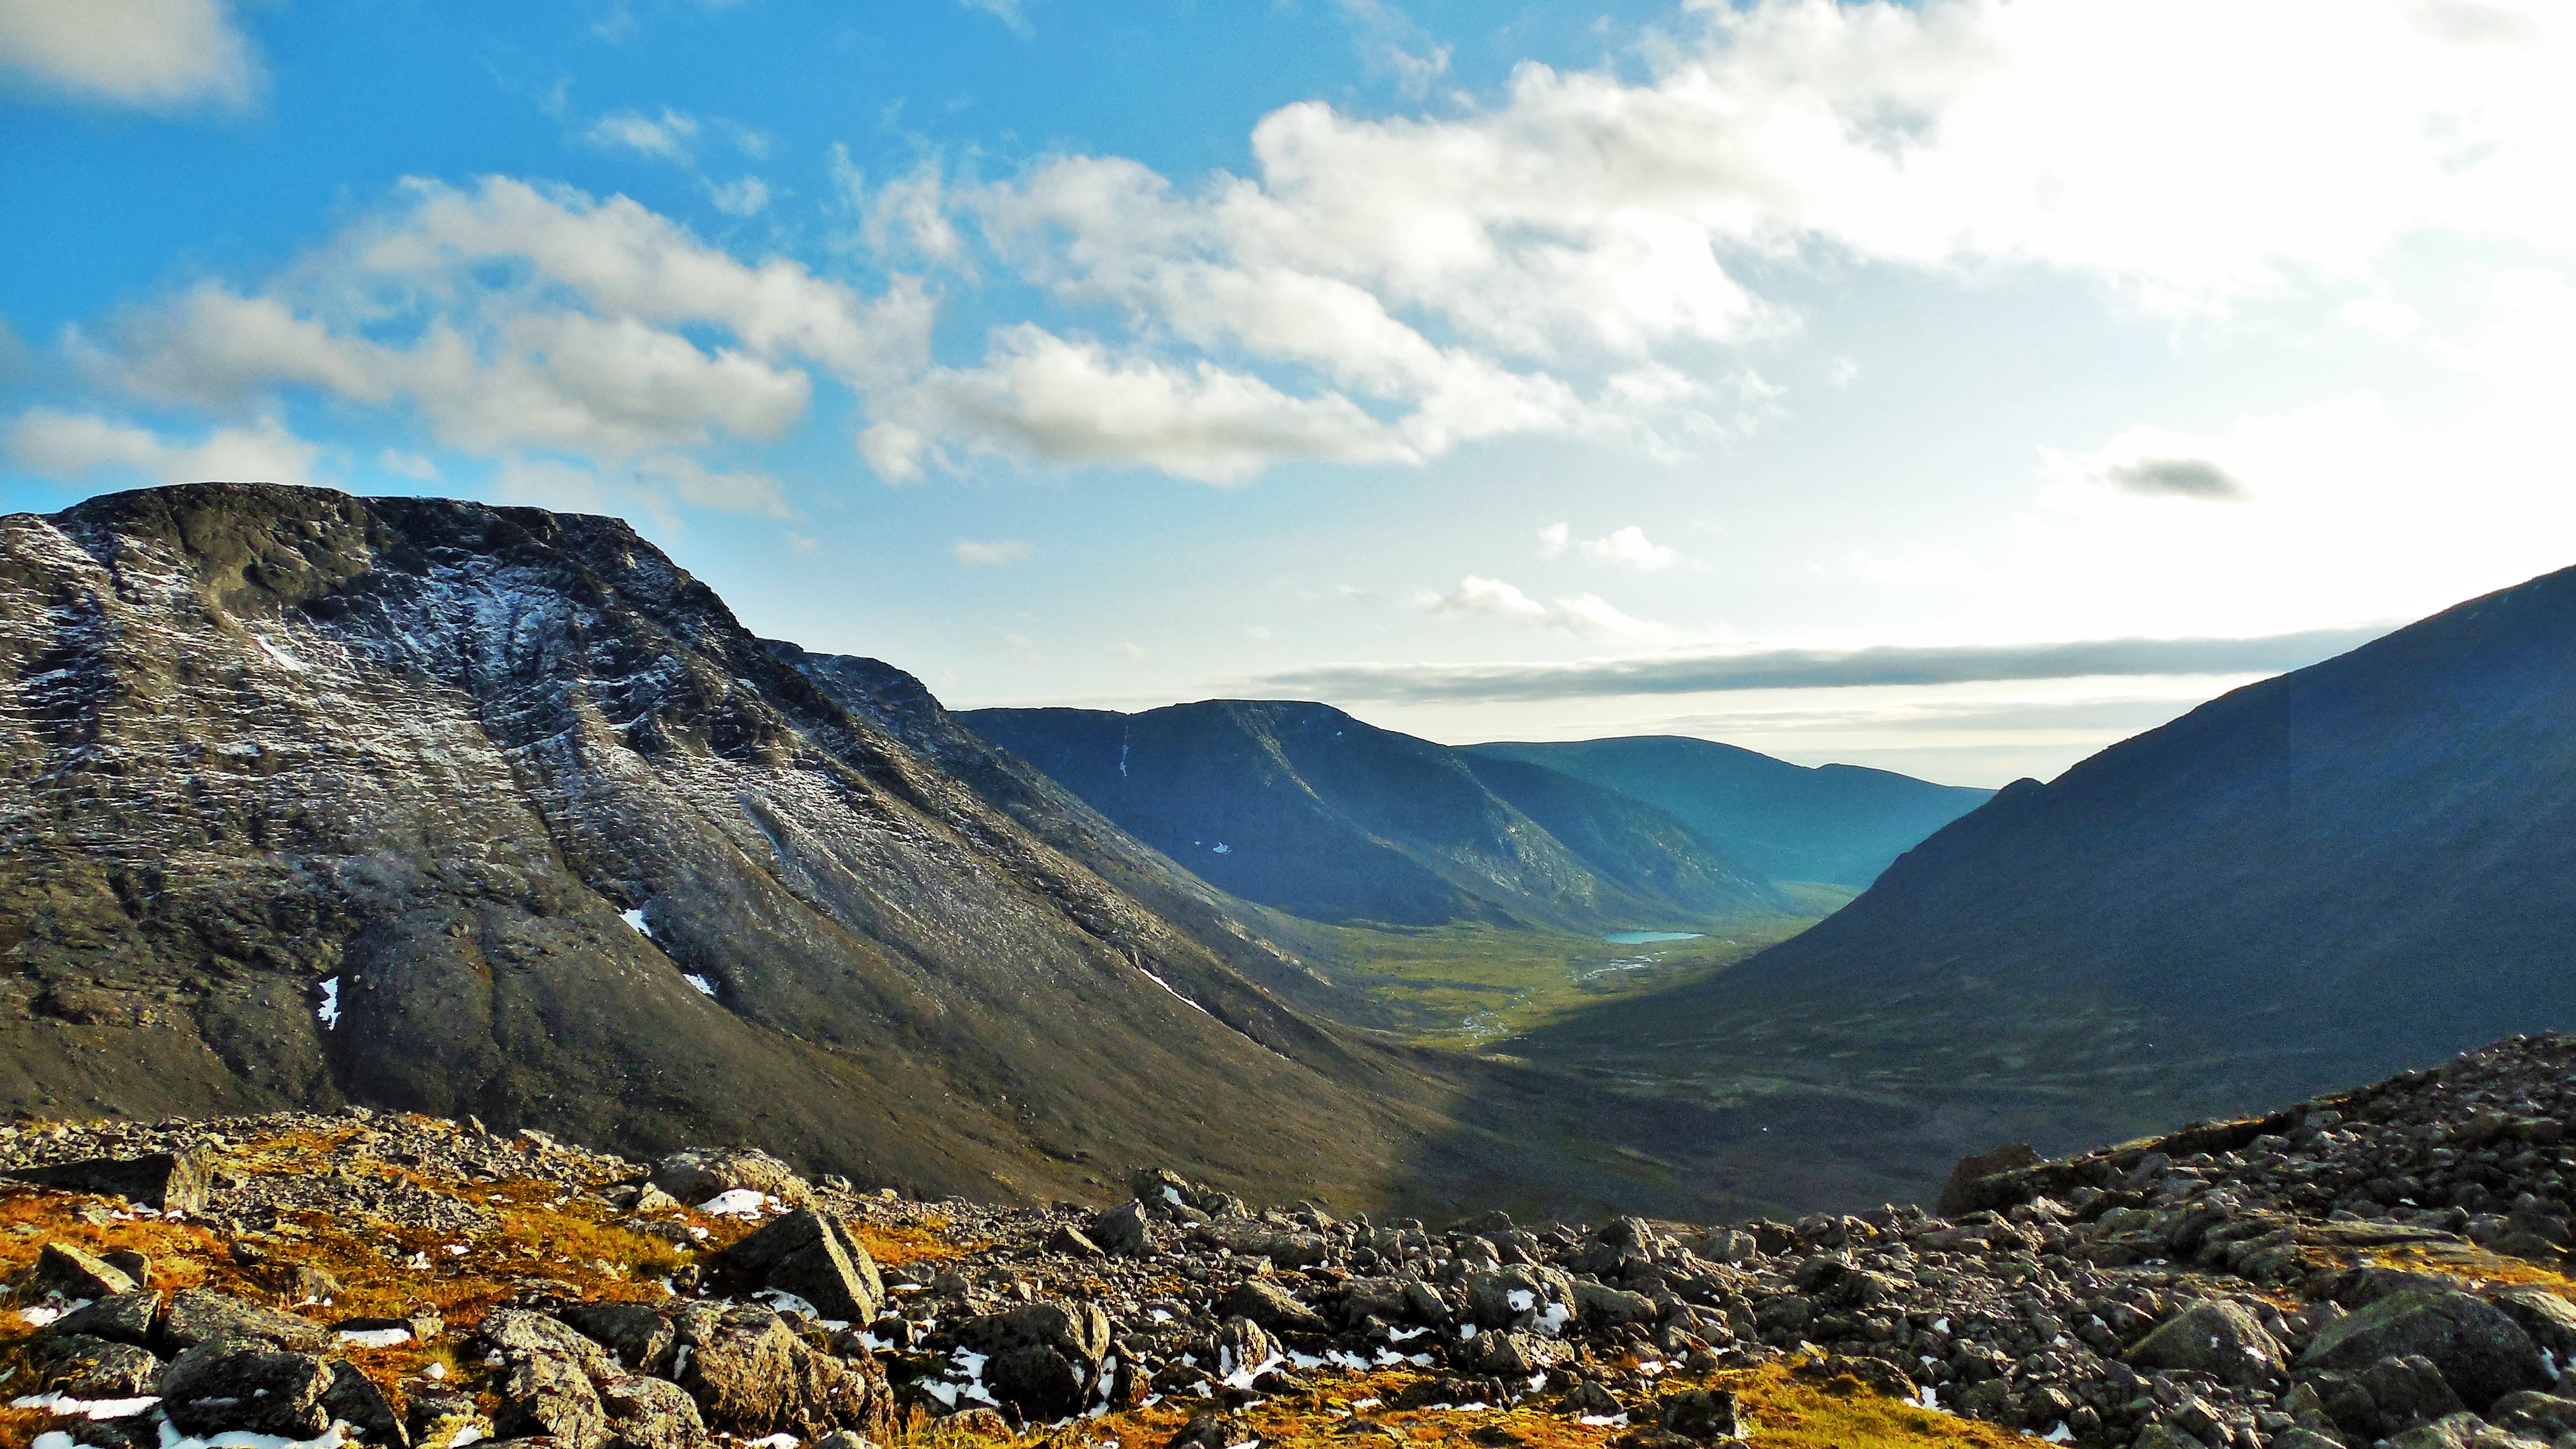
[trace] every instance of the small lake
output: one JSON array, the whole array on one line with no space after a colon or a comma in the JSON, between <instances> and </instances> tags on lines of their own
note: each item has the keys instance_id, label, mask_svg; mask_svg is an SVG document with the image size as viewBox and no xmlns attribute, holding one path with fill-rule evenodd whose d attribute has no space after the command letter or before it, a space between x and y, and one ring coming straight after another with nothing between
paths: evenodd
<instances>
[{"instance_id":1,"label":"small lake","mask_svg":"<svg viewBox=\"0 0 2576 1449\"><path fill-rule=\"evenodd\" d=\"M1628 931L1608 934L1600 938L1606 942L1617 944L1638 944L1695 939L1702 939L1701 933L1660 932L1651 931Z\"/></svg>"}]
</instances>

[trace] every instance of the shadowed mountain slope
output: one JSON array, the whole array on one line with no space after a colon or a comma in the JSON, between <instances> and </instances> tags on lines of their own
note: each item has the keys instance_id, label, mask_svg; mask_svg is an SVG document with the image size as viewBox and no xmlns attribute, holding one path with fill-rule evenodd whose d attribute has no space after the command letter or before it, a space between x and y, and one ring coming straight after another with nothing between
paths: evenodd
<instances>
[{"instance_id":1,"label":"shadowed mountain slope","mask_svg":"<svg viewBox=\"0 0 2576 1449\"><path fill-rule=\"evenodd\" d=\"M1730 745L1687 737L1653 736L1556 743L1501 742L1464 747L1478 759L1522 761L1566 774L1666 811L1755 875L1767 880L1813 882L1865 888L1900 854L1989 798L1989 790L1939 785L1887 771L1837 764L1808 768Z\"/></svg>"},{"instance_id":2,"label":"shadowed mountain slope","mask_svg":"<svg viewBox=\"0 0 2576 1449\"><path fill-rule=\"evenodd\" d=\"M1134 714L1070 709L988 709L964 713L965 722L1076 794L1120 827L1227 893L1311 920L1416 926L1475 920L1582 930L1676 922L1777 907L1771 896L1669 815L1568 777L1499 761L1484 765L1441 745L1370 726L1326 705L1280 701L1208 701Z\"/></svg>"},{"instance_id":3,"label":"shadowed mountain slope","mask_svg":"<svg viewBox=\"0 0 2576 1449\"><path fill-rule=\"evenodd\" d=\"M1908 853L1838 915L1712 979L1622 1002L1513 1047L1534 1057L1745 1104L1745 1119L1796 1108L1853 1156L1878 1156L1891 1178L1928 1192L1951 1154L2019 1137L2056 1149L2370 1079L2510 1034L2576 1024L2576 569L2468 602L2332 660L2239 690L2084 761L2053 782L2020 781Z\"/></svg>"},{"instance_id":4,"label":"shadowed mountain slope","mask_svg":"<svg viewBox=\"0 0 2576 1449\"><path fill-rule=\"evenodd\" d=\"M840 671L754 640L713 595L616 520L256 485L206 484L101 497L56 515L0 518L0 1106L64 1115L233 1111L356 1100L549 1128L642 1151L707 1140L756 1140L820 1168L937 1191L1077 1193L1136 1161L1200 1162L1248 1184L1382 1200L1399 1179L1438 1180L1427 1142L1449 1128L1422 1060L1311 1023L1228 962L1295 975L1200 886L1010 765L928 708L866 707ZM919 687L896 675L872 686L888 698Z\"/></svg>"}]
</instances>

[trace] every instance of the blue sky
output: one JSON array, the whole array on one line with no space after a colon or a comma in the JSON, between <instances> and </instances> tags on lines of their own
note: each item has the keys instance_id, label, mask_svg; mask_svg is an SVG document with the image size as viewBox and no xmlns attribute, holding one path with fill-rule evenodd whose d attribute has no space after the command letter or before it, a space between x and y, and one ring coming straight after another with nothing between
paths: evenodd
<instances>
[{"instance_id":1,"label":"blue sky","mask_svg":"<svg viewBox=\"0 0 2576 1449\"><path fill-rule=\"evenodd\" d=\"M509 6L308 0L0 0L0 185L15 226L0 298L0 507L45 510L115 487L220 475L623 513L768 633L910 667L952 703L1152 704L1217 695L1320 696L1377 722L1448 740L1678 732L1974 784L2043 775L2215 693L2472 594L2576 561L2576 489L2560 416L2576 372L2576 70L2565 8L2516 0L1934 0L1925 4L1147 4L627 0Z\"/></svg>"}]
</instances>

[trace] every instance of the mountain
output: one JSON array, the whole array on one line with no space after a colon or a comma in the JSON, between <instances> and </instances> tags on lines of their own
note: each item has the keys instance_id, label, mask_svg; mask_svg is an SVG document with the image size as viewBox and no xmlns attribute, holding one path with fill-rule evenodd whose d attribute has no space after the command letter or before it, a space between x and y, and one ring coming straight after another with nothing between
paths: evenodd
<instances>
[{"instance_id":1,"label":"mountain","mask_svg":"<svg viewBox=\"0 0 2576 1449\"><path fill-rule=\"evenodd\" d=\"M1835 1133L1844 1150L1883 1161L1891 1187L1937 1184L1943 1156L2018 1137L2056 1147L2124 1135L2383 1076L2510 1034L2576 1025L2576 623L2576 569L2470 601L2331 660L2238 690L2082 762L2052 782L2019 781L1906 854L1839 914L1708 981L1615 1004L1511 1050L1606 1075L1628 1069L1717 1098L1757 1081L1769 1096L1744 1118L1778 1125L1796 1102L1800 1130Z\"/></svg>"},{"instance_id":2,"label":"mountain","mask_svg":"<svg viewBox=\"0 0 2576 1449\"><path fill-rule=\"evenodd\" d=\"M961 715L972 728L1037 768L1129 833L1228 894L1311 920L1417 926L1472 920L1583 931L1680 923L1779 907L1774 897L1670 815L1567 776L1502 760L1481 761L1432 742L1369 726L1330 706L1305 702L1224 700L1180 705L1134 714L1074 709L984 709Z\"/></svg>"},{"instance_id":3,"label":"mountain","mask_svg":"<svg viewBox=\"0 0 2576 1449\"><path fill-rule=\"evenodd\" d=\"M1866 887L1905 850L1986 800L1991 790L1944 786L1887 771L1837 764L1806 768L1741 748L1695 738L1650 736L1556 743L1501 742L1464 747L1473 756L1542 766L1664 810L1764 880Z\"/></svg>"},{"instance_id":4,"label":"mountain","mask_svg":"<svg viewBox=\"0 0 2576 1449\"><path fill-rule=\"evenodd\" d=\"M209 484L100 497L56 515L0 518L0 1107L49 1115L202 1113L363 1102L530 1125L648 1152L688 1141L751 1140L824 1169L936 1191L1077 1193L1135 1162L1204 1162L1215 1176L1380 1199L1393 1183L1440 1181L1441 1097L1474 1081L1308 1020L1231 962L1289 980L1301 970L1228 916L1220 899L952 722L908 678L755 640L711 593L617 520L257 485Z\"/></svg>"}]
</instances>

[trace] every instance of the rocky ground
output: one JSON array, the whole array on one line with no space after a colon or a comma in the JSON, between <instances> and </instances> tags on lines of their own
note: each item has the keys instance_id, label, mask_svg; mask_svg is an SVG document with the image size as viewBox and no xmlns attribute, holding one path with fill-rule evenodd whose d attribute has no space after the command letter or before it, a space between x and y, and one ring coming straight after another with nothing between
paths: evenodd
<instances>
[{"instance_id":1,"label":"rocky ground","mask_svg":"<svg viewBox=\"0 0 2576 1449\"><path fill-rule=\"evenodd\" d=\"M1028 1210L918 1200L833 1179L810 1184L753 1150L696 1150L646 1164L466 1123L364 1111L166 1123L24 1124L1 1133L0 1262L9 1282L0 1445L45 1449L365 1443L445 1449L487 1438L608 1449L1023 1438L1071 1446L1387 1443L1671 1448L1744 1438L1756 1445L1999 1443L2020 1436L2145 1449L2576 1447L2576 1400L2552 1392L2576 1351L2576 1286L2566 1271L2576 1041L2525 1037L2352 1093L2052 1163L2006 1152L1962 1165L1940 1207L1722 1224L1373 1221L1314 1202L1260 1209L1169 1172L1138 1172L1127 1203Z\"/></svg>"}]
</instances>

